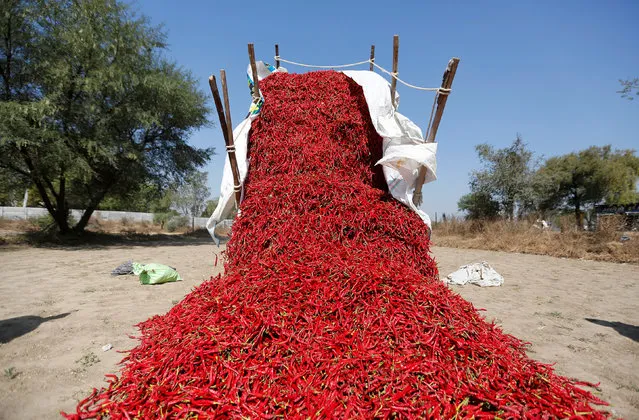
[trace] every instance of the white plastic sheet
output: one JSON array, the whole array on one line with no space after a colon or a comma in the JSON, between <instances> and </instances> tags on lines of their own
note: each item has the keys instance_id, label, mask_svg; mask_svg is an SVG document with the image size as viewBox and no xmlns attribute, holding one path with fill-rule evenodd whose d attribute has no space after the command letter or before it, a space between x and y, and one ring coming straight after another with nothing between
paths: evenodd
<instances>
[{"instance_id":1,"label":"white plastic sheet","mask_svg":"<svg viewBox=\"0 0 639 420\"><path fill-rule=\"evenodd\" d=\"M390 191L395 198L416 212L429 227L431 223L428 215L412 203L413 193L420 166L426 168L426 183L436 179L436 143L425 143L420 128L406 117L396 111L391 101L390 84L379 74L369 71L344 71L344 74L351 78L363 88L372 122L377 132L383 139L383 158L376 163L383 166L384 175ZM218 205L206 224L210 235L215 239L214 231L215 225L226 217L233 209L235 202L233 190L233 178L228 155L225 163ZM241 182L245 179L249 165L247 157L248 136L251 122L256 116L252 115L237 126L234 131L234 139ZM258 79L261 80L270 74L269 66L258 61ZM252 80L249 67L247 72L250 84ZM395 105L399 104L399 93L395 98ZM287 71L281 67L277 71Z\"/></svg>"},{"instance_id":2,"label":"white plastic sheet","mask_svg":"<svg viewBox=\"0 0 639 420\"><path fill-rule=\"evenodd\" d=\"M448 284L463 285L470 283L482 287L500 286L504 283L504 278L486 262L482 261L483 262L474 263L462 266L456 271L448 275L443 281Z\"/></svg>"},{"instance_id":3,"label":"white plastic sheet","mask_svg":"<svg viewBox=\"0 0 639 420\"><path fill-rule=\"evenodd\" d=\"M224 167L220 191L220 197L217 206L207 222L206 226L211 236L215 239L214 231L216 223L220 222L233 211L235 205L234 186L233 174L231 169L229 157L227 153ZM258 116L252 115L240 123L233 131L236 158L241 184L245 178L248 171L248 161L247 157L248 137L251 125L251 121Z\"/></svg>"},{"instance_id":4,"label":"white plastic sheet","mask_svg":"<svg viewBox=\"0 0 639 420\"><path fill-rule=\"evenodd\" d=\"M394 107L391 100L390 83L379 74L369 71L343 71L347 75L362 87L368 106L372 122L378 133L384 140L383 149L383 158L376 163L383 165L386 182L393 197L415 211L430 228L431 222L429 216L413 204L413 195L419 170L422 166L426 168L425 184L436 180L436 161L437 143L425 143L421 129L409 119L395 110L399 102L399 95L396 91Z\"/></svg>"}]
</instances>

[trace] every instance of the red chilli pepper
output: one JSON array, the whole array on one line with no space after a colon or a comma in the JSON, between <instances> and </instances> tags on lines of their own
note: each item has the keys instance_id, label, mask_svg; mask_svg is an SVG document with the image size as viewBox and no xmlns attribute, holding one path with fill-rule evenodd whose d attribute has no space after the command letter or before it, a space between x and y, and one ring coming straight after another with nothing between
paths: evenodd
<instances>
[{"instance_id":1,"label":"red chilli pepper","mask_svg":"<svg viewBox=\"0 0 639 420\"><path fill-rule=\"evenodd\" d=\"M342 73L323 71L299 75L276 73L260 82L266 103L252 125L249 142L250 171L245 186L245 197L225 254L225 273L201 284L166 314L140 323L140 343L126 355L119 378L109 378L108 387L89 395L68 418L268 418L352 417L451 418L606 418L610 415L594 405L604 402L578 387L584 384L555 374L550 366L528 359L523 343L482 318L476 309L438 280L437 266L431 257L428 230L419 217L391 197L376 161L382 157L382 140L373 127L361 87Z\"/></svg>"}]
</instances>

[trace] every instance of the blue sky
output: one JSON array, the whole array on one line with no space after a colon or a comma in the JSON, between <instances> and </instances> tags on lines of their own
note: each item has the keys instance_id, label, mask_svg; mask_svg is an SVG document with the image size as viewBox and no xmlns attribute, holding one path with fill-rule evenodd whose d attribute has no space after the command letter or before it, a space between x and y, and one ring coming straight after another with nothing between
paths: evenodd
<instances>
[{"instance_id":1,"label":"blue sky","mask_svg":"<svg viewBox=\"0 0 639 420\"><path fill-rule=\"evenodd\" d=\"M402 79L417 85L437 86L449 57L458 56L461 61L438 135L438 180L424 187L425 201L423 208L432 215L457 212L457 199L468 191L469 172L479 167L474 146L482 142L505 148L519 132L534 152L545 157L567 153L595 145L612 144L614 148L639 148L639 99L632 102L619 97L619 80L639 76L639 1L627 1L418 1L410 2L352 1L228 2L193 0L139 0L134 7L157 24L162 23L168 34L169 49L166 55L191 71L201 83L201 88L208 92L207 77L223 68L227 70L234 126L246 115L250 100L246 83L247 43L254 42L257 59L272 62L275 42L280 44L280 56L296 61L318 64L336 64L367 60L371 44L376 44L376 61L385 68L391 69L393 33L400 35L399 70ZM218 153L206 168L213 195L218 195L224 158L224 141L219 127L198 131L190 141L197 146L214 146ZM401 102L399 110L425 129L432 101L431 93L419 92L400 86ZM288 66L290 71L301 72L305 69Z\"/></svg>"}]
</instances>

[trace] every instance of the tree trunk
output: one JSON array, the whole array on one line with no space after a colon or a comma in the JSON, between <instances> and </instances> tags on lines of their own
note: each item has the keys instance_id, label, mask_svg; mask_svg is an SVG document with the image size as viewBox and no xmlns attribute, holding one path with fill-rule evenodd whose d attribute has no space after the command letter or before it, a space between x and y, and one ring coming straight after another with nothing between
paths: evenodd
<instances>
[{"instance_id":1,"label":"tree trunk","mask_svg":"<svg viewBox=\"0 0 639 420\"><path fill-rule=\"evenodd\" d=\"M73 229L78 233L82 233L86 227L93 213L97 208L100 203L108 191L115 181L113 179L109 184L105 186L103 190L96 196L91 199L90 204L86 208L80 219Z\"/></svg>"},{"instance_id":2,"label":"tree trunk","mask_svg":"<svg viewBox=\"0 0 639 420\"><path fill-rule=\"evenodd\" d=\"M583 228L580 206L580 201L577 197L575 200L575 213L576 223L578 230L582 230Z\"/></svg>"},{"instance_id":3,"label":"tree trunk","mask_svg":"<svg viewBox=\"0 0 639 420\"><path fill-rule=\"evenodd\" d=\"M93 205L89 205L85 210L77 224L75 225L73 229L78 233L82 233L86 227L91 217L97 206Z\"/></svg>"},{"instance_id":4,"label":"tree trunk","mask_svg":"<svg viewBox=\"0 0 639 420\"><path fill-rule=\"evenodd\" d=\"M67 202L65 197L66 191L66 180L64 175L60 175L59 182L59 188L58 193L56 197L56 207L58 215L57 222L61 233L65 234L71 231L68 221L70 210ZM52 187L51 185L52 192L55 192Z\"/></svg>"},{"instance_id":5,"label":"tree trunk","mask_svg":"<svg viewBox=\"0 0 639 420\"><path fill-rule=\"evenodd\" d=\"M68 211L65 209L56 209L55 213L52 216L56 222L56 223L61 234L68 234L71 230L68 221Z\"/></svg>"},{"instance_id":6,"label":"tree trunk","mask_svg":"<svg viewBox=\"0 0 639 420\"><path fill-rule=\"evenodd\" d=\"M506 206L506 211L507 219L510 221L514 220L514 206L512 202L508 202Z\"/></svg>"},{"instance_id":7,"label":"tree trunk","mask_svg":"<svg viewBox=\"0 0 639 420\"><path fill-rule=\"evenodd\" d=\"M70 229L68 222L68 211L66 203L58 201L56 206L54 206L50 199L44 186L40 179L33 177L31 177L49 213L56 223L60 232L63 234L69 233Z\"/></svg>"}]
</instances>

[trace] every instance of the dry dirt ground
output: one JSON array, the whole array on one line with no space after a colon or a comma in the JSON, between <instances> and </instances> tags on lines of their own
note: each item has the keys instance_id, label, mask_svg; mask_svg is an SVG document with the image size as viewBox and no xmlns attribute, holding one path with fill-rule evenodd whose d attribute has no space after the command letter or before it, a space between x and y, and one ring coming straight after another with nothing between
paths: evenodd
<instances>
[{"instance_id":1,"label":"dry dirt ground","mask_svg":"<svg viewBox=\"0 0 639 420\"><path fill-rule=\"evenodd\" d=\"M222 251L205 238L178 245L167 243L146 243L141 246L95 246L79 248L0 248L0 414L1 419L56 419L60 410L72 411L78 400L84 398L92 388L103 384L103 374L117 372L117 362L124 356L117 352L131 348L136 343L127 336L137 333L133 325L153 315L164 313L194 287L221 269L221 263L214 267L215 253ZM505 277L505 285L499 288L457 287L453 289L479 307L486 309L485 316L500 323L505 331L531 343L530 356L544 362L555 363L558 373L592 382L601 382L599 395L610 402L614 414L628 419L639 418L639 266L465 249L435 248L434 253L443 276L465 263L486 260ZM160 262L176 267L185 281L155 286L141 286L134 276L111 277L110 270L128 259L143 262ZM114 349L104 352L101 348L110 343Z\"/></svg>"}]
</instances>

